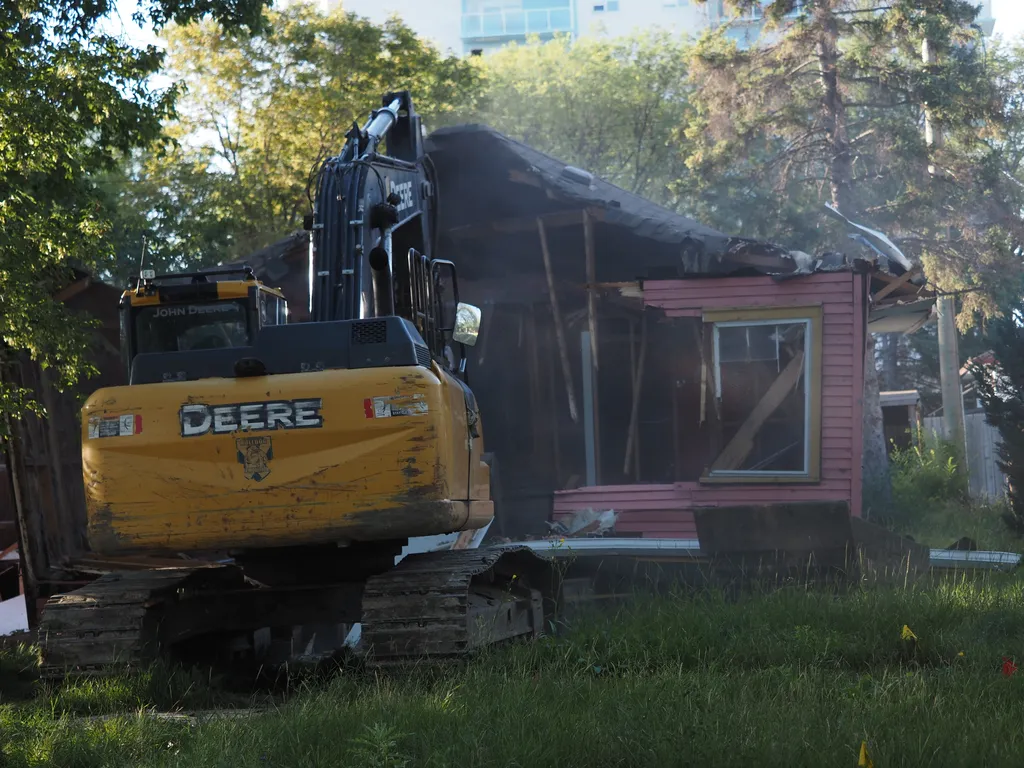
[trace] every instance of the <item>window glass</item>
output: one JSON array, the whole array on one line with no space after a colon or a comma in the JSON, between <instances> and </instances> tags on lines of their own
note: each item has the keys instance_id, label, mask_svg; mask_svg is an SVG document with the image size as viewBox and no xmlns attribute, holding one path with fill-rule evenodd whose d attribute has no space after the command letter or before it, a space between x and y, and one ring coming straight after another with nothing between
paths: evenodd
<instances>
[{"instance_id":1,"label":"window glass","mask_svg":"<svg viewBox=\"0 0 1024 768\"><path fill-rule=\"evenodd\" d=\"M808 469L808 431L809 391L806 372L808 368L810 321L805 320L719 323L714 325L715 357L715 387L721 430L721 450L711 466L711 475L727 473L806 473Z\"/></svg>"},{"instance_id":2,"label":"window glass","mask_svg":"<svg viewBox=\"0 0 1024 768\"><path fill-rule=\"evenodd\" d=\"M246 303L242 301L223 301L217 302L164 305L135 308L135 325L136 353L173 352L215 348L244 346L249 343L249 326Z\"/></svg>"}]
</instances>

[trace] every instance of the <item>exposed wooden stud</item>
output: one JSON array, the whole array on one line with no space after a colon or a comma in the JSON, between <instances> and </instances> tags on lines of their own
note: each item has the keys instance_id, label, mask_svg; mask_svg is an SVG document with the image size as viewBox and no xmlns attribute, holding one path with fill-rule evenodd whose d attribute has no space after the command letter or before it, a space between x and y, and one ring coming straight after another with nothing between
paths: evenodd
<instances>
[{"instance_id":1,"label":"exposed wooden stud","mask_svg":"<svg viewBox=\"0 0 1024 768\"><path fill-rule=\"evenodd\" d=\"M592 287L587 288L587 310L589 337L591 349L591 370L583 373L592 377L593 419L594 442L596 457L596 468L597 484L601 484L601 455L599 389L599 348L598 323L596 305L596 290ZM585 208L582 212L586 276L587 286L593 286L596 282L596 263L593 220Z\"/></svg>"},{"instance_id":2,"label":"exposed wooden stud","mask_svg":"<svg viewBox=\"0 0 1024 768\"><path fill-rule=\"evenodd\" d=\"M872 302L876 303L882 300L901 287L909 282L918 274L919 270L915 268L904 273L903 275L889 283L872 296Z\"/></svg>"},{"instance_id":3,"label":"exposed wooden stud","mask_svg":"<svg viewBox=\"0 0 1024 768\"><path fill-rule=\"evenodd\" d=\"M630 355L630 367L631 397L636 390L635 382L637 363L637 353L636 324L634 320L628 319ZM637 431L632 424L627 434L627 443L631 437L636 447L633 452L634 460L634 481L638 481L639 475L638 467L639 463L639 447L636 443L637 437ZM624 464L624 474L627 475L629 470L628 466L629 446L627 445L626 460Z\"/></svg>"},{"instance_id":4,"label":"exposed wooden stud","mask_svg":"<svg viewBox=\"0 0 1024 768\"><path fill-rule=\"evenodd\" d=\"M548 286L550 300L565 385L570 416L573 422L578 422L578 412L575 398L571 367L569 359L565 332L559 307L545 224L543 218L537 218L536 222Z\"/></svg>"},{"instance_id":5,"label":"exposed wooden stud","mask_svg":"<svg viewBox=\"0 0 1024 768\"><path fill-rule=\"evenodd\" d=\"M647 317L645 312L641 321L641 334L639 359L634 361L632 387L632 401L623 472L628 475L630 459L634 457L636 478L639 481L639 430L638 426L639 408L648 343L647 342ZM633 330L631 326L631 347L632 349Z\"/></svg>"},{"instance_id":6,"label":"exposed wooden stud","mask_svg":"<svg viewBox=\"0 0 1024 768\"><path fill-rule=\"evenodd\" d=\"M551 352L547 365L548 375L549 403L551 412L550 421L552 432L552 441L554 453L554 464L555 478L554 487L560 487L561 477L561 466L560 433L559 426L560 416L557 406L557 397L556 374L557 362L555 358L557 353L553 346L547 345Z\"/></svg>"},{"instance_id":7,"label":"exposed wooden stud","mask_svg":"<svg viewBox=\"0 0 1024 768\"><path fill-rule=\"evenodd\" d=\"M681 439L679 423L678 382L677 374L679 365L678 360L674 360L671 370L672 376L670 384L671 388L672 422L673 450L673 480L678 482L681 478Z\"/></svg>"},{"instance_id":8,"label":"exposed wooden stud","mask_svg":"<svg viewBox=\"0 0 1024 768\"><path fill-rule=\"evenodd\" d=\"M596 265L593 226L591 218L586 210L582 211L587 288L587 307L588 325L590 333L592 365L595 370L599 369L597 324L596 309L596 296L594 286L596 282Z\"/></svg>"},{"instance_id":9,"label":"exposed wooden stud","mask_svg":"<svg viewBox=\"0 0 1024 768\"><path fill-rule=\"evenodd\" d=\"M532 427L532 448L534 456L541 457L543 449L542 434L544 430L545 420L541 409L542 391L540 380L540 364L538 350L538 336L535 315L530 307L528 319L526 321L526 338L528 353L528 377Z\"/></svg>"}]
</instances>

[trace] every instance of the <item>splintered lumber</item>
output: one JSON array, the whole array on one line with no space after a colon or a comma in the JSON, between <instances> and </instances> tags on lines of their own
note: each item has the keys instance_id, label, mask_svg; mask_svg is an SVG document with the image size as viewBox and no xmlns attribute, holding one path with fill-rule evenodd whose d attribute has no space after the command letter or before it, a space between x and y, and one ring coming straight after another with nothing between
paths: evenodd
<instances>
[{"instance_id":1,"label":"splintered lumber","mask_svg":"<svg viewBox=\"0 0 1024 768\"><path fill-rule=\"evenodd\" d=\"M554 277L544 220L538 217L537 224L548 287L556 335L566 389L570 416L573 422L578 422L578 412L574 393L574 389L566 339L561 313L559 309Z\"/></svg>"},{"instance_id":2,"label":"splintered lumber","mask_svg":"<svg viewBox=\"0 0 1024 768\"><path fill-rule=\"evenodd\" d=\"M598 338L595 289L596 281L596 268L595 251L592 220L585 209L582 213L584 234L587 288L587 304L588 326L590 333L591 355L592 365L595 370L599 370L598 347Z\"/></svg>"},{"instance_id":3,"label":"splintered lumber","mask_svg":"<svg viewBox=\"0 0 1024 768\"><path fill-rule=\"evenodd\" d=\"M627 440L623 473L628 475L631 459L634 449L639 450L638 446L633 445L637 441L639 408L647 349L647 319L645 313L641 322L641 334L639 360L633 373L633 387L631 412ZM637 475L639 471L637 466Z\"/></svg>"},{"instance_id":4,"label":"splintered lumber","mask_svg":"<svg viewBox=\"0 0 1024 768\"><path fill-rule=\"evenodd\" d=\"M773 383L711 467L711 472L718 471L735 470L744 462L753 448L753 441L767 420L778 408L795 385L803 369L804 351L799 351Z\"/></svg>"}]
</instances>

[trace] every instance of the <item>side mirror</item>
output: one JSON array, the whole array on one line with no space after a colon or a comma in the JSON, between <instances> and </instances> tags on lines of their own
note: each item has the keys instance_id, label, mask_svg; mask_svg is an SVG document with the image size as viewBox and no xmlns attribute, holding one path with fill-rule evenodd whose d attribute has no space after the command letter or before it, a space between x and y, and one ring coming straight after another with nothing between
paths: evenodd
<instances>
[{"instance_id":1,"label":"side mirror","mask_svg":"<svg viewBox=\"0 0 1024 768\"><path fill-rule=\"evenodd\" d=\"M470 346L474 346L478 339L482 318L482 311L476 306L460 302L457 306L455 326L453 336L453 341Z\"/></svg>"}]
</instances>

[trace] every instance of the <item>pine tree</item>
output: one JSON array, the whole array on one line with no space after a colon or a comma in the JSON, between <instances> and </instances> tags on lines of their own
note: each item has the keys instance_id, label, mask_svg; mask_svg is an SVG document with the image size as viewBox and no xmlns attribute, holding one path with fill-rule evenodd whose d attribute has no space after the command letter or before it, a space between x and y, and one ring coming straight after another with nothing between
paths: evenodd
<instances>
[{"instance_id":1,"label":"pine tree","mask_svg":"<svg viewBox=\"0 0 1024 768\"><path fill-rule=\"evenodd\" d=\"M983 366L972 363L969 367L975 379L977 391L984 405L987 421L999 430L1001 440L999 465L1008 479L1010 510L1005 516L1006 524L1019 535L1024 536L1024 313L1019 310L994 322L988 335L996 360L993 365Z\"/></svg>"},{"instance_id":2,"label":"pine tree","mask_svg":"<svg viewBox=\"0 0 1024 768\"><path fill-rule=\"evenodd\" d=\"M702 38L690 65L695 119L683 129L690 151L687 195L702 202L698 214L713 224L768 238L804 251L834 249L847 237L821 214L827 202L847 216L888 233L923 268L934 288L962 292L960 324L966 328L976 315L996 316L1003 287L1022 271L1013 247L1022 237L1020 189L1007 176L1003 147L1008 111L1014 103L987 54L975 23L978 9L966 0L891 0L883 4L861 0L729 0L737 11L763 7L767 30L760 44L741 51L721 29ZM866 375L864 477L884 480L888 469L877 399L877 378ZM922 129L926 106L931 120L942 129L943 144L930 147ZM931 64L921 60L924 40L937 55Z\"/></svg>"}]
</instances>

